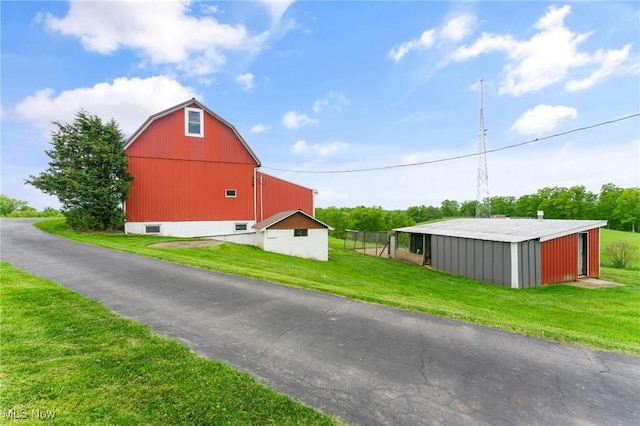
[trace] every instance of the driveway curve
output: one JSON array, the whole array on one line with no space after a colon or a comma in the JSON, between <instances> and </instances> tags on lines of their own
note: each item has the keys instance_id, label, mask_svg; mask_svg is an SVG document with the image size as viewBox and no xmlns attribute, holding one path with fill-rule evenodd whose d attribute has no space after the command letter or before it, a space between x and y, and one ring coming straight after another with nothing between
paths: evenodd
<instances>
[{"instance_id":1,"label":"driveway curve","mask_svg":"<svg viewBox=\"0 0 640 426\"><path fill-rule=\"evenodd\" d=\"M213 272L81 244L47 234L32 226L33 220L5 219L0 221L0 257L16 267L54 281L95 300L126 317L151 325L158 333L180 341L207 358L222 360L257 377L265 384L348 422L371 425L447 425L470 424L502 425L519 424L560 425L640 425L640 357L589 350L431 316L354 301L340 297Z\"/></svg>"}]
</instances>

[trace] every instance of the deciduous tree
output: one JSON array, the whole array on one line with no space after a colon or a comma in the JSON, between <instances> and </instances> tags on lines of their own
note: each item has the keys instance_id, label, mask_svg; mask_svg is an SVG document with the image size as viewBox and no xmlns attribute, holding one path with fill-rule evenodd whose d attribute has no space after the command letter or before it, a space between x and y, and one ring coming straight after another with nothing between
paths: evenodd
<instances>
[{"instance_id":1,"label":"deciduous tree","mask_svg":"<svg viewBox=\"0 0 640 426\"><path fill-rule=\"evenodd\" d=\"M22 210L29 208L28 203L25 201L12 198L7 196L3 194L0 194L0 216L6 216L14 212Z\"/></svg>"},{"instance_id":2,"label":"deciduous tree","mask_svg":"<svg viewBox=\"0 0 640 426\"><path fill-rule=\"evenodd\" d=\"M616 207L613 212L613 217L620 222L623 230L630 230L634 233L640 226L640 188L625 188L620 194L617 200Z\"/></svg>"}]
</instances>

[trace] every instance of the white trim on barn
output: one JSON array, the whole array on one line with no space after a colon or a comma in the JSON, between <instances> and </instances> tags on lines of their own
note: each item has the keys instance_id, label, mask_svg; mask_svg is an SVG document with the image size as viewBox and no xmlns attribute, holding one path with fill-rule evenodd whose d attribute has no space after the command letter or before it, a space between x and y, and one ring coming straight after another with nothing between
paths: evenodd
<instances>
[{"instance_id":1,"label":"white trim on barn","mask_svg":"<svg viewBox=\"0 0 640 426\"><path fill-rule=\"evenodd\" d=\"M240 221L173 221L165 222L161 221L139 222L125 222L125 233L129 234L146 234L145 230L148 225L161 227L155 235L181 237L214 237L222 239L221 236L226 236L228 241L236 241L230 238L235 238L239 240L245 240L249 239L253 241L255 233L251 228L256 222L252 220ZM236 225L241 222L247 225L245 231L236 231ZM250 238L238 236L243 234L251 234ZM255 244L252 242L245 242L242 244Z\"/></svg>"}]
</instances>

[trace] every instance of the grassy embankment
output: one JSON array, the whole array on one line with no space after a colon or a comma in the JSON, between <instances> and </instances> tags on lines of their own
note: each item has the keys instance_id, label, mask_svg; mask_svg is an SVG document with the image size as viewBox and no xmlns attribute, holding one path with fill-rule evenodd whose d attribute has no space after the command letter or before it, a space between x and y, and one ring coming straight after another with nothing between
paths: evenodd
<instances>
[{"instance_id":1,"label":"grassy embankment","mask_svg":"<svg viewBox=\"0 0 640 426\"><path fill-rule=\"evenodd\" d=\"M263 251L255 247L232 244L223 244L211 247L173 248L153 248L149 244L171 239L161 237L114 234L92 234L76 233L65 229L64 221L54 220L38 223L42 229L79 241L174 262L335 294L369 302L378 303L470 322L557 341L577 343L596 348L640 355L640 272L602 267L602 278L618 282L624 286L595 289L585 289L567 285L555 285L525 290L512 290L387 259L359 254L341 249L343 241L331 240L330 261L323 262L291 257ZM603 230L603 241L607 238L608 230ZM634 240L640 244L640 235L636 234Z\"/></svg>"},{"instance_id":2,"label":"grassy embankment","mask_svg":"<svg viewBox=\"0 0 640 426\"><path fill-rule=\"evenodd\" d=\"M100 305L49 281L37 278L3 263L0 325L2 350L0 404L2 422L8 424L39 424L44 418L54 424L331 424L337 421L262 386L247 375L218 362L205 360L178 343L155 335L148 327L119 317ZM638 271L625 271L603 268L603 278L623 283L622 287L589 290L563 285L527 290L509 290L388 260L341 250L342 241L332 240L331 260L324 263L263 252L253 247L224 244L216 247L167 249L151 248L148 244L171 239L145 236L125 236L121 234L78 234L65 230L63 221L51 221L38 225L53 232L81 241L176 262L284 283L492 326L550 339L584 344L598 348L640 355L640 277ZM640 246L640 236L603 230L603 242L626 238Z\"/></svg>"},{"instance_id":3,"label":"grassy embankment","mask_svg":"<svg viewBox=\"0 0 640 426\"><path fill-rule=\"evenodd\" d=\"M149 327L120 317L99 304L52 282L32 276L3 262L1 278L2 286L1 309L0 424L43 424L87 425L106 424L112 425L245 424L300 424L321 425L338 424L336 420L265 387L248 375L219 362L204 359L181 344L154 334Z\"/></svg>"}]
</instances>

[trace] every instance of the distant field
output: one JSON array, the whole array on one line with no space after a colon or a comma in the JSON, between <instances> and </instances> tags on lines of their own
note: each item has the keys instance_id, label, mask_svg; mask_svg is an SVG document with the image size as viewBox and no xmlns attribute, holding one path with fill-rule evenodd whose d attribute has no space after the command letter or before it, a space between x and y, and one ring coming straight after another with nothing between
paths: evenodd
<instances>
[{"instance_id":1,"label":"distant field","mask_svg":"<svg viewBox=\"0 0 640 426\"><path fill-rule=\"evenodd\" d=\"M632 263L629 265L629 269L640 270L640 233L635 233L605 229L601 229L601 250L609 243L617 241L625 241L635 245L637 249L636 256ZM606 257L603 253L601 257L601 264L608 267L611 263L610 259Z\"/></svg>"},{"instance_id":2,"label":"distant field","mask_svg":"<svg viewBox=\"0 0 640 426\"><path fill-rule=\"evenodd\" d=\"M365 255L343 249L343 240L330 239L330 261L324 262L287 256L263 251L256 247L226 243L210 247L174 248L149 247L153 243L176 239L142 235L76 233L66 229L64 220L52 220L39 223L38 227L72 239L105 247L223 272L335 294L355 299L423 312L557 341L578 343L601 349L631 353L640 355L640 322L637 317L640 310L640 283L638 271L619 270L602 267L602 278L625 284L619 287L588 289L559 284L524 290L513 290L380 257Z\"/></svg>"}]
</instances>

